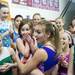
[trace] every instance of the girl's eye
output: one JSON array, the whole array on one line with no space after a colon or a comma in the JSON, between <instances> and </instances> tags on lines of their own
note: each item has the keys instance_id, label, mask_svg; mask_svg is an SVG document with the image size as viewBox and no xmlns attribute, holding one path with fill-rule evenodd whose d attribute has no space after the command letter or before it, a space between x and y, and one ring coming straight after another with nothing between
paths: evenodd
<instances>
[{"instance_id":1,"label":"girl's eye","mask_svg":"<svg viewBox=\"0 0 75 75\"><path fill-rule=\"evenodd\" d=\"M42 32L38 31L36 32L39 34Z\"/></svg>"},{"instance_id":2,"label":"girl's eye","mask_svg":"<svg viewBox=\"0 0 75 75\"><path fill-rule=\"evenodd\" d=\"M22 31L26 31L24 30L29 31L28 27L27 29L22 29Z\"/></svg>"},{"instance_id":3,"label":"girl's eye","mask_svg":"<svg viewBox=\"0 0 75 75\"><path fill-rule=\"evenodd\" d=\"M16 20L17 22L21 22L23 20Z\"/></svg>"},{"instance_id":4,"label":"girl's eye","mask_svg":"<svg viewBox=\"0 0 75 75\"><path fill-rule=\"evenodd\" d=\"M9 12L3 12L3 14L9 14Z\"/></svg>"},{"instance_id":5,"label":"girl's eye","mask_svg":"<svg viewBox=\"0 0 75 75\"><path fill-rule=\"evenodd\" d=\"M29 29L26 29L27 32Z\"/></svg>"},{"instance_id":6,"label":"girl's eye","mask_svg":"<svg viewBox=\"0 0 75 75\"><path fill-rule=\"evenodd\" d=\"M22 29L23 32L25 29Z\"/></svg>"}]
</instances>

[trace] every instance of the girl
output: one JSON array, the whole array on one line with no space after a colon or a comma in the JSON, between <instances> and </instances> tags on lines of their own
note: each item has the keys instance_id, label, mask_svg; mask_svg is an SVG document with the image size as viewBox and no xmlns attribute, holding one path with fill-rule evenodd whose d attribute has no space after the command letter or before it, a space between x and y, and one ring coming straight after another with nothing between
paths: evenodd
<instances>
[{"instance_id":1,"label":"girl","mask_svg":"<svg viewBox=\"0 0 75 75\"><path fill-rule=\"evenodd\" d=\"M55 72L56 65L58 64L58 60L57 55L58 55L60 51L59 44L60 42L58 29L54 26L48 22L44 23L42 23L38 25L37 24L34 28L34 33L33 34L36 38L38 42L39 43L43 43L43 46L40 48L35 48L35 50L32 57L26 64L22 64L19 59L18 54L18 52L16 52L16 57L18 65L19 68L22 73L26 74L30 74L31 75L32 72L40 65L41 65L40 69L42 69L43 73L43 74L48 75L52 75L50 74L55 75L57 75L55 74L57 73L52 71L54 70ZM32 47L33 47L31 43L32 42L28 40L30 39L28 38L25 39L29 42L31 48ZM37 72L33 75L40 75L39 72L35 71Z\"/></svg>"},{"instance_id":2,"label":"girl","mask_svg":"<svg viewBox=\"0 0 75 75\"><path fill-rule=\"evenodd\" d=\"M19 26L21 22L23 19L24 18L20 15L16 15L14 19L14 37L13 35L14 39L13 40L16 44L16 41L19 36L18 32Z\"/></svg>"},{"instance_id":3,"label":"girl","mask_svg":"<svg viewBox=\"0 0 75 75\"><path fill-rule=\"evenodd\" d=\"M33 24L34 26L42 21L41 16L39 13L35 13L33 16Z\"/></svg>"},{"instance_id":4,"label":"girl","mask_svg":"<svg viewBox=\"0 0 75 75\"><path fill-rule=\"evenodd\" d=\"M14 33L13 32L13 27L11 21L10 21L7 19L9 15L9 11L8 6L4 5L1 5L0 8L0 34L2 37L3 46L8 47L11 45L11 41L10 34Z\"/></svg>"},{"instance_id":5,"label":"girl","mask_svg":"<svg viewBox=\"0 0 75 75\"><path fill-rule=\"evenodd\" d=\"M31 43L34 41L35 44L36 42L34 37L32 37L32 26L30 22L29 21L25 21L25 23L23 22L22 21L19 27L19 31L18 31L20 36L21 37L17 39L17 44L16 42L17 48L19 51L20 52L19 57L22 58L20 57L24 56L24 60L29 58L30 56L30 51L31 53L30 49L31 50L27 40L26 39L28 35L30 39L34 38ZM26 62L25 60L24 62ZM32 50L32 52L33 52L33 51Z\"/></svg>"},{"instance_id":6,"label":"girl","mask_svg":"<svg viewBox=\"0 0 75 75\"><path fill-rule=\"evenodd\" d=\"M25 23L23 22L22 21L19 27L19 31L18 31L20 36L21 37L17 39L17 45L16 43L17 47L17 48L19 52L19 55L18 53L21 63L25 64L26 63L30 60L34 52L34 48L33 50L32 47L30 47L29 43L27 42L30 41L31 45L33 45L33 47L36 47L37 43L36 45L36 41L34 37L32 37L32 27L31 23L27 21L27 23L25 20ZM39 75L43 75L41 71L37 69L33 71L32 74L35 74L37 70L38 73L39 71ZM26 39L27 38L29 38L29 40ZM34 43L35 45L32 44ZM31 51L31 49L32 49L32 50Z\"/></svg>"},{"instance_id":7,"label":"girl","mask_svg":"<svg viewBox=\"0 0 75 75\"><path fill-rule=\"evenodd\" d=\"M74 53L73 66L73 70L74 70L75 70L75 22L75 16L74 16L70 25L68 29L72 34L74 45ZM74 75L75 73L74 71Z\"/></svg>"},{"instance_id":8,"label":"girl","mask_svg":"<svg viewBox=\"0 0 75 75\"><path fill-rule=\"evenodd\" d=\"M69 41L68 37L66 33L62 34L61 33L61 37L62 49L62 58L60 62L59 68L59 72L58 75L67 75L69 62L70 58L70 54Z\"/></svg>"},{"instance_id":9,"label":"girl","mask_svg":"<svg viewBox=\"0 0 75 75\"><path fill-rule=\"evenodd\" d=\"M16 15L14 19L14 25L13 23L14 27L13 29L14 31L12 37L11 35L12 39L12 42L11 47L15 49L16 49L16 41L18 37L19 39L19 33L18 32L19 26L21 22L23 19L24 18L20 15Z\"/></svg>"},{"instance_id":10,"label":"girl","mask_svg":"<svg viewBox=\"0 0 75 75\"><path fill-rule=\"evenodd\" d=\"M60 35L61 34L65 31L64 30L63 26L64 28L64 22L62 18L58 18L54 21L56 22L56 26L58 27Z\"/></svg>"},{"instance_id":11,"label":"girl","mask_svg":"<svg viewBox=\"0 0 75 75\"><path fill-rule=\"evenodd\" d=\"M2 37L0 35L0 75L13 75L12 68L12 67L16 67L18 65L15 63L13 63L13 60L15 60L15 55L14 57L15 54L13 49L11 48L3 47L2 42Z\"/></svg>"}]
</instances>

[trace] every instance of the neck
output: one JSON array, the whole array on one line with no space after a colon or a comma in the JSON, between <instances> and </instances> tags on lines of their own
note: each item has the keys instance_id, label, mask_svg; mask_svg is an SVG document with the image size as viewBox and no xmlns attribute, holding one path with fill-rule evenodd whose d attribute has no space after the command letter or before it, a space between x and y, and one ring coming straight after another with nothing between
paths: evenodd
<instances>
[{"instance_id":1,"label":"neck","mask_svg":"<svg viewBox=\"0 0 75 75\"><path fill-rule=\"evenodd\" d=\"M14 28L17 33L18 31L18 29L15 25Z\"/></svg>"}]
</instances>

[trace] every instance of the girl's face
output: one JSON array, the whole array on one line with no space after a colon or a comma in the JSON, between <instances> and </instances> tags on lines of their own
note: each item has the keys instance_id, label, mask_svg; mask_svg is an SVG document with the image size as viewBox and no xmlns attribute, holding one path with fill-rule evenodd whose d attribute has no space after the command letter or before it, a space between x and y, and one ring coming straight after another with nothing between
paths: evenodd
<instances>
[{"instance_id":1,"label":"girl's face","mask_svg":"<svg viewBox=\"0 0 75 75\"><path fill-rule=\"evenodd\" d=\"M63 20L61 19L57 19L56 22L57 27L58 25L59 30L61 30L63 28L64 24Z\"/></svg>"},{"instance_id":2,"label":"girl's face","mask_svg":"<svg viewBox=\"0 0 75 75\"><path fill-rule=\"evenodd\" d=\"M41 22L41 18L40 15L36 15L33 17L33 21L34 25L39 24L37 23Z\"/></svg>"},{"instance_id":3,"label":"girl's face","mask_svg":"<svg viewBox=\"0 0 75 75\"><path fill-rule=\"evenodd\" d=\"M69 47L69 42L68 38L66 34L61 34L60 37L61 42L62 46L63 49L67 47L68 45Z\"/></svg>"},{"instance_id":4,"label":"girl's face","mask_svg":"<svg viewBox=\"0 0 75 75\"><path fill-rule=\"evenodd\" d=\"M7 18L9 15L9 11L8 7L2 7L0 13L1 17L3 18Z\"/></svg>"},{"instance_id":5,"label":"girl's face","mask_svg":"<svg viewBox=\"0 0 75 75\"><path fill-rule=\"evenodd\" d=\"M15 22L16 29L17 28L19 28L19 26L22 20L22 17L17 17L14 22Z\"/></svg>"},{"instance_id":6,"label":"girl's face","mask_svg":"<svg viewBox=\"0 0 75 75\"><path fill-rule=\"evenodd\" d=\"M31 34L31 30L28 24L26 24L22 26L21 30L21 34L22 36L26 34L30 34L29 35Z\"/></svg>"},{"instance_id":7,"label":"girl's face","mask_svg":"<svg viewBox=\"0 0 75 75\"><path fill-rule=\"evenodd\" d=\"M72 25L75 26L75 19L73 20L72 21Z\"/></svg>"},{"instance_id":8,"label":"girl's face","mask_svg":"<svg viewBox=\"0 0 75 75\"><path fill-rule=\"evenodd\" d=\"M39 25L35 25L37 26L34 26L33 30L34 28L34 32L33 35L35 36L38 43L43 42L46 38L46 37L45 33L46 35L44 26Z\"/></svg>"}]
</instances>

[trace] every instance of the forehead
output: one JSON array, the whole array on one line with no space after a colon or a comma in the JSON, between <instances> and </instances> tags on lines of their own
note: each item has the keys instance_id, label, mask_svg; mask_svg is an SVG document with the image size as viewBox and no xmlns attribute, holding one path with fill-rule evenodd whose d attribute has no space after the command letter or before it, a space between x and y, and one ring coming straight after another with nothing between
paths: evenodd
<instances>
[{"instance_id":1,"label":"forehead","mask_svg":"<svg viewBox=\"0 0 75 75\"><path fill-rule=\"evenodd\" d=\"M2 6L1 11L9 11L8 7L3 7Z\"/></svg>"},{"instance_id":2,"label":"forehead","mask_svg":"<svg viewBox=\"0 0 75 75\"><path fill-rule=\"evenodd\" d=\"M41 16L39 15L34 15L33 18L41 18Z\"/></svg>"},{"instance_id":3,"label":"forehead","mask_svg":"<svg viewBox=\"0 0 75 75\"><path fill-rule=\"evenodd\" d=\"M63 19L57 19L56 22L63 22Z\"/></svg>"},{"instance_id":4,"label":"forehead","mask_svg":"<svg viewBox=\"0 0 75 75\"><path fill-rule=\"evenodd\" d=\"M21 27L24 28L28 28L31 27L27 24L25 24Z\"/></svg>"},{"instance_id":5,"label":"forehead","mask_svg":"<svg viewBox=\"0 0 75 75\"><path fill-rule=\"evenodd\" d=\"M18 17L14 20L22 20L22 17Z\"/></svg>"},{"instance_id":6,"label":"forehead","mask_svg":"<svg viewBox=\"0 0 75 75\"><path fill-rule=\"evenodd\" d=\"M43 25L36 25L32 28L39 30L44 30L45 26Z\"/></svg>"},{"instance_id":7,"label":"forehead","mask_svg":"<svg viewBox=\"0 0 75 75\"><path fill-rule=\"evenodd\" d=\"M66 38L67 39L68 39L67 35L64 33L62 34L60 34L60 39Z\"/></svg>"}]
</instances>

